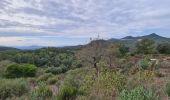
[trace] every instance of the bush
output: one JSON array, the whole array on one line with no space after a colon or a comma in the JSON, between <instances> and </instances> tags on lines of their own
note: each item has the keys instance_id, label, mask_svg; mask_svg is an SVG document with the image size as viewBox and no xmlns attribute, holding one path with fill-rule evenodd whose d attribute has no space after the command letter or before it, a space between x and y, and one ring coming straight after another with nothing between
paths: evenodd
<instances>
[{"instance_id":1,"label":"bush","mask_svg":"<svg viewBox=\"0 0 170 100\"><path fill-rule=\"evenodd\" d=\"M36 75L37 67L35 65L29 64L15 64L8 66L6 70L5 75L7 78L12 78L27 77L34 77Z\"/></svg>"},{"instance_id":2,"label":"bush","mask_svg":"<svg viewBox=\"0 0 170 100\"><path fill-rule=\"evenodd\" d=\"M149 57L145 57L145 58L140 60L139 63L139 68L143 70L146 70L150 68L148 67L150 67L152 63L150 62L150 58Z\"/></svg>"},{"instance_id":3,"label":"bush","mask_svg":"<svg viewBox=\"0 0 170 100\"><path fill-rule=\"evenodd\" d=\"M141 86L137 87L131 90L123 90L120 94L119 100L159 100L159 95L155 92L152 90L148 90Z\"/></svg>"},{"instance_id":4,"label":"bush","mask_svg":"<svg viewBox=\"0 0 170 100\"><path fill-rule=\"evenodd\" d=\"M68 68L64 66L60 66L62 67L49 67L46 71L46 73L51 73L55 75L57 74L64 73L68 70Z\"/></svg>"},{"instance_id":5,"label":"bush","mask_svg":"<svg viewBox=\"0 0 170 100\"><path fill-rule=\"evenodd\" d=\"M38 88L31 92L31 100L46 100L47 98L51 98L53 94L49 87L46 86L46 84L41 82L42 83L40 83Z\"/></svg>"},{"instance_id":6,"label":"bush","mask_svg":"<svg viewBox=\"0 0 170 100\"><path fill-rule=\"evenodd\" d=\"M155 41L148 39L144 39L140 41L136 44L137 53L142 54L150 54L154 53L155 49Z\"/></svg>"},{"instance_id":7,"label":"bush","mask_svg":"<svg viewBox=\"0 0 170 100\"><path fill-rule=\"evenodd\" d=\"M170 83L169 81L166 85L166 92L169 97L170 95Z\"/></svg>"},{"instance_id":8,"label":"bush","mask_svg":"<svg viewBox=\"0 0 170 100\"><path fill-rule=\"evenodd\" d=\"M168 43L161 43L163 44L158 44L157 49L158 52L162 54L170 54L170 44Z\"/></svg>"},{"instance_id":9,"label":"bush","mask_svg":"<svg viewBox=\"0 0 170 100\"><path fill-rule=\"evenodd\" d=\"M119 48L119 49L121 56L125 56L129 51L129 47L124 46L126 45L121 45Z\"/></svg>"},{"instance_id":10,"label":"bush","mask_svg":"<svg viewBox=\"0 0 170 100\"><path fill-rule=\"evenodd\" d=\"M65 85L61 88L60 92L57 97L57 100L75 100L77 92L77 89L74 87L70 85Z\"/></svg>"},{"instance_id":11,"label":"bush","mask_svg":"<svg viewBox=\"0 0 170 100\"><path fill-rule=\"evenodd\" d=\"M47 81L48 84L51 85L55 84L58 80L57 77L51 77L53 78L49 78Z\"/></svg>"},{"instance_id":12,"label":"bush","mask_svg":"<svg viewBox=\"0 0 170 100\"><path fill-rule=\"evenodd\" d=\"M30 86L26 83L29 83L23 79L14 79L16 80L8 79L1 79L0 82L0 99L3 100L4 100L8 98L15 97L19 97L29 92L29 87L27 86Z\"/></svg>"},{"instance_id":13,"label":"bush","mask_svg":"<svg viewBox=\"0 0 170 100\"><path fill-rule=\"evenodd\" d=\"M3 77L5 73L6 69L9 65L10 65L15 63L7 60L4 61L0 61L0 77Z\"/></svg>"},{"instance_id":14,"label":"bush","mask_svg":"<svg viewBox=\"0 0 170 100\"><path fill-rule=\"evenodd\" d=\"M104 72L100 74L102 75L98 78L101 78L99 80L101 85L105 84L103 85L107 87L104 87L109 89L110 88L114 88L118 91L120 91L125 88L126 82L127 81L126 77L122 74L118 72Z\"/></svg>"},{"instance_id":15,"label":"bush","mask_svg":"<svg viewBox=\"0 0 170 100\"><path fill-rule=\"evenodd\" d=\"M45 74L38 77L37 81L39 82L46 81L51 77L54 75L50 73L45 73Z\"/></svg>"},{"instance_id":16,"label":"bush","mask_svg":"<svg viewBox=\"0 0 170 100\"><path fill-rule=\"evenodd\" d=\"M144 59L140 61L139 65L140 69L146 70L147 68L148 70L149 65L149 61L145 59Z\"/></svg>"},{"instance_id":17,"label":"bush","mask_svg":"<svg viewBox=\"0 0 170 100\"><path fill-rule=\"evenodd\" d=\"M138 86L146 84L151 84L149 83L153 82L155 76L155 72L153 71L147 70L141 71L142 70L139 71L132 76L130 76L132 77L127 80L127 84L126 87L129 88L134 88Z\"/></svg>"},{"instance_id":18,"label":"bush","mask_svg":"<svg viewBox=\"0 0 170 100\"><path fill-rule=\"evenodd\" d=\"M116 94L120 92L125 88L127 80L126 81L126 77L118 72L108 71L104 72L101 72L97 78L94 73L94 75L91 74L86 76L84 81L82 83L81 87L79 89L79 95L80 93L83 97L84 95L83 100L115 100Z\"/></svg>"}]
</instances>

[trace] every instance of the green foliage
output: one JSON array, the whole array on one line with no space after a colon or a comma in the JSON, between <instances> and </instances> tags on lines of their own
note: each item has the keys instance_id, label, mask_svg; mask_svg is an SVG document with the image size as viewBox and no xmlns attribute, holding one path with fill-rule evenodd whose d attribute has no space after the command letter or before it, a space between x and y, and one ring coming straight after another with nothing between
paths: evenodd
<instances>
[{"instance_id":1,"label":"green foliage","mask_svg":"<svg viewBox=\"0 0 170 100\"><path fill-rule=\"evenodd\" d=\"M129 47L124 46L126 45L121 45L119 48L119 49L121 56L125 56L129 51Z\"/></svg>"},{"instance_id":2,"label":"green foliage","mask_svg":"<svg viewBox=\"0 0 170 100\"><path fill-rule=\"evenodd\" d=\"M170 83L169 81L166 85L166 92L169 97L170 95Z\"/></svg>"},{"instance_id":3,"label":"green foliage","mask_svg":"<svg viewBox=\"0 0 170 100\"><path fill-rule=\"evenodd\" d=\"M61 89L57 97L57 100L75 100L77 93L77 88L70 85L64 85Z\"/></svg>"},{"instance_id":4,"label":"green foliage","mask_svg":"<svg viewBox=\"0 0 170 100\"><path fill-rule=\"evenodd\" d=\"M12 62L7 60L3 61L0 61L0 77L4 77L6 68L10 65L15 63Z\"/></svg>"},{"instance_id":5,"label":"green foliage","mask_svg":"<svg viewBox=\"0 0 170 100\"><path fill-rule=\"evenodd\" d=\"M50 85L54 85L58 80L58 78L56 77L51 77L53 78L49 78L47 81L48 84Z\"/></svg>"},{"instance_id":6,"label":"green foliage","mask_svg":"<svg viewBox=\"0 0 170 100\"><path fill-rule=\"evenodd\" d=\"M120 95L119 100L160 100L159 97L159 96L155 91L146 89L144 87L140 86L138 87L137 87L131 90L126 90L126 89L121 92Z\"/></svg>"},{"instance_id":7,"label":"green foliage","mask_svg":"<svg viewBox=\"0 0 170 100\"><path fill-rule=\"evenodd\" d=\"M146 70L141 70L139 71L128 79L127 82L126 87L132 89L130 88L134 88L138 86L142 85L146 84L144 85L152 83L154 79L155 74L154 71Z\"/></svg>"},{"instance_id":8,"label":"green foliage","mask_svg":"<svg viewBox=\"0 0 170 100\"><path fill-rule=\"evenodd\" d=\"M0 99L3 100L7 99L8 98L15 97L19 97L29 92L29 86L28 88L29 84L27 84L28 82L23 79L0 79Z\"/></svg>"},{"instance_id":9,"label":"green foliage","mask_svg":"<svg viewBox=\"0 0 170 100\"><path fill-rule=\"evenodd\" d=\"M43 48L41 49L29 51L20 51L14 52L14 51L9 52L9 51L4 52L0 52L0 61L4 60L8 60L12 61L16 63L22 64L23 63L27 63L36 65L38 67L42 67L46 66L53 67L60 67L62 65L66 66L68 68L72 68L79 67L80 65L76 60L76 58L75 58L73 50L68 48L64 49L63 47L63 49L59 48Z\"/></svg>"},{"instance_id":10,"label":"green foliage","mask_svg":"<svg viewBox=\"0 0 170 100\"><path fill-rule=\"evenodd\" d=\"M26 77L34 77L36 75L37 67L35 65L29 64L15 64L8 66L5 73L5 76L9 78L13 78Z\"/></svg>"},{"instance_id":11,"label":"green foliage","mask_svg":"<svg viewBox=\"0 0 170 100\"><path fill-rule=\"evenodd\" d=\"M102 84L103 82L103 86L104 84L108 87L106 88L111 88L113 85L114 87L117 91L120 91L125 88L126 82L126 77L120 73L118 72L112 72L108 71L106 72L101 73L101 77L100 75L99 79L100 77L99 82L100 80Z\"/></svg>"},{"instance_id":12,"label":"green foliage","mask_svg":"<svg viewBox=\"0 0 170 100\"><path fill-rule=\"evenodd\" d=\"M50 73L46 73L38 77L37 81L40 82L46 81L51 77L53 77L53 74Z\"/></svg>"},{"instance_id":13,"label":"green foliage","mask_svg":"<svg viewBox=\"0 0 170 100\"><path fill-rule=\"evenodd\" d=\"M158 44L157 49L158 52L162 54L170 54L170 44L168 43L161 43L163 44Z\"/></svg>"},{"instance_id":14,"label":"green foliage","mask_svg":"<svg viewBox=\"0 0 170 100\"><path fill-rule=\"evenodd\" d=\"M51 98L53 95L52 91L50 89L45 83L41 82L40 84L39 82L39 87L31 92L31 100L46 100L47 98Z\"/></svg>"},{"instance_id":15,"label":"green foliage","mask_svg":"<svg viewBox=\"0 0 170 100\"><path fill-rule=\"evenodd\" d=\"M148 39L144 39L140 41L136 44L137 53L142 54L150 54L154 53L155 49L155 42L152 40Z\"/></svg>"},{"instance_id":16,"label":"green foliage","mask_svg":"<svg viewBox=\"0 0 170 100\"><path fill-rule=\"evenodd\" d=\"M123 75L122 74L111 71L103 71L105 72L101 72L98 77L96 77L92 75L87 75L87 76L83 82L82 86L80 87L79 91L82 95L83 96L84 96L83 100L113 100L111 99L115 98L117 92L118 92L125 88L126 82L126 77Z\"/></svg>"},{"instance_id":17,"label":"green foliage","mask_svg":"<svg viewBox=\"0 0 170 100\"><path fill-rule=\"evenodd\" d=\"M79 87L79 92L82 94L88 94L89 93L91 88L92 88L93 84L95 84L95 80L93 79L95 79L95 75L93 74L88 74L84 77L84 81L83 79L80 89Z\"/></svg>"},{"instance_id":18,"label":"green foliage","mask_svg":"<svg viewBox=\"0 0 170 100\"><path fill-rule=\"evenodd\" d=\"M68 70L70 69L64 66L59 66L61 67L52 67L46 68L48 69L44 72L49 73L51 73L55 75L57 74L64 73Z\"/></svg>"},{"instance_id":19,"label":"green foliage","mask_svg":"<svg viewBox=\"0 0 170 100\"><path fill-rule=\"evenodd\" d=\"M140 69L145 70L149 68L150 66L149 59L145 58L141 60L140 59L139 65Z\"/></svg>"}]
</instances>

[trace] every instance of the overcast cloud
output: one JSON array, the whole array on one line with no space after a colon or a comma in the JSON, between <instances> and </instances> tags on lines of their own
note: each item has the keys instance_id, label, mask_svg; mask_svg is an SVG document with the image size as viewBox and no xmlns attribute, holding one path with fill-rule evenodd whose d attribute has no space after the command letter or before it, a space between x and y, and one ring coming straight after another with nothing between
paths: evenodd
<instances>
[{"instance_id":1,"label":"overcast cloud","mask_svg":"<svg viewBox=\"0 0 170 100\"><path fill-rule=\"evenodd\" d=\"M160 32L157 34L163 35L170 36L170 4L170 0L0 0L0 45L3 45L4 43L12 45L51 45L57 45L61 44L66 45L79 44L87 42L87 39L91 37L96 37L98 33L102 38L109 38L120 37L128 35L138 35L149 34L149 32ZM56 40L50 41L49 37L47 38L42 38L42 36L46 37L48 36L52 37L56 37ZM72 44L69 43L69 39L71 40ZM23 41L18 42L21 38ZM28 44L28 39L31 39ZM73 42L72 38L73 39L77 42ZM62 41L63 36L64 37L64 41ZM59 43L64 42L66 43Z\"/></svg>"}]
</instances>

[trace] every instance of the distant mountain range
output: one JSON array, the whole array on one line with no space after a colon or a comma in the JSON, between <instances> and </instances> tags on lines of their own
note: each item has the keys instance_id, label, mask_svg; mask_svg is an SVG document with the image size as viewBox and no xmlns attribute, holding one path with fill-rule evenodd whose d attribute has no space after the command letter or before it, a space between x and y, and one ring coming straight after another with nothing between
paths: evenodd
<instances>
[{"instance_id":1,"label":"distant mountain range","mask_svg":"<svg viewBox=\"0 0 170 100\"><path fill-rule=\"evenodd\" d=\"M11 47L0 46L0 51L10 51L11 49L11 51L15 50L19 50L19 49Z\"/></svg>"},{"instance_id":2,"label":"distant mountain range","mask_svg":"<svg viewBox=\"0 0 170 100\"><path fill-rule=\"evenodd\" d=\"M0 46L0 51L12 51L16 50L14 51L23 50L34 50L39 49L44 47L42 46L18 46L12 47Z\"/></svg>"},{"instance_id":3,"label":"distant mountain range","mask_svg":"<svg viewBox=\"0 0 170 100\"><path fill-rule=\"evenodd\" d=\"M156 43L164 43L162 42L170 43L170 38L165 38L167 37L160 36L154 33L153 33L149 35L135 37L131 36L127 36L123 38L119 39L117 39L113 38L108 40L104 40L104 43L105 42L118 43L122 43L130 47L132 47L140 40L145 39L145 38L154 40ZM22 46L10 47L0 46L0 51L11 50L34 50L46 47L44 46L38 46L34 45L32 46ZM70 48L74 49L83 47L83 45L79 45L75 46L70 46L56 47L57 48ZM103 41L99 41L102 42L103 42Z\"/></svg>"},{"instance_id":4,"label":"distant mountain range","mask_svg":"<svg viewBox=\"0 0 170 100\"><path fill-rule=\"evenodd\" d=\"M152 33L152 34L144 36L135 37L129 36L122 38L122 40L134 40L145 39L146 38L151 39L158 42L170 42L170 38L163 37L158 35L154 33Z\"/></svg>"},{"instance_id":5,"label":"distant mountain range","mask_svg":"<svg viewBox=\"0 0 170 100\"><path fill-rule=\"evenodd\" d=\"M22 50L34 50L46 47L44 46L39 46L33 45L31 46L16 46L15 48Z\"/></svg>"},{"instance_id":6,"label":"distant mountain range","mask_svg":"<svg viewBox=\"0 0 170 100\"><path fill-rule=\"evenodd\" d=\"M148 38L146 39L151 39L155 41L157 43L162 43L167 42L165 43L170 43L170 38L165 38L167 37L160 36L154 33L153 33L149 35L135 37L131 36L127 36L123 38L119 39L114 39L114 38L107 40L110 42L119 43L123 43L129 46L133 46L140 40L144 39Z\"/></svg>"}]
</instances>

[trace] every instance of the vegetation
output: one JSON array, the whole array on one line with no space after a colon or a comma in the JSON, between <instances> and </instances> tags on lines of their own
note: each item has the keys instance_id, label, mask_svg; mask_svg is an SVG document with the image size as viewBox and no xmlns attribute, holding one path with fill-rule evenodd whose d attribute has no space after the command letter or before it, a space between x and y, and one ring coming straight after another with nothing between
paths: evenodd
<instances>
[{"instance_id":1,"label":"vegetation","mask_svg":"<svg viewBox=\"0 0 170 100\"><path fill-rule=\"evenodd\" d=\"M28 94L29 90L29 84L27 84L27 81L23 79L14 79L16 80L8 79L0 79L0 99L3 100L7 99L8 98L15 97L19 97L25 94Z\"/></svg>"},{"instance_id":2,"label":"vegetation","mask_svg":"<svg viewBox=\"0 0 170 100\"><path fill-rule=\"evenodd\" d=\"M129 51L129 47L125 46L126 45L121 45L119 48L119 49L121 56L123 56L127 55L127 54Z\"/></svg>"},{"instance_id":3,"label":"vegetation","mask_svg":"<svg viewBox=\"0 0 170 100\"><path fill-rule=\"evenodd\" d=\"M26 77L34 77L36 74L36 70L37 70L36 66L35 66L31 64L15 64L8 66L5 73L5 76L9 78L13 78Z\"/></svg>"},{"instance_id":4,"label":"vegetation","mask_svg":"<svg viewBox=\"0 0 170 100\"><path fill-rule=\"evenodd\" d=\"M140 41L139 41L136 46L137 50L137 53L144 54L149 54L154 53L155 47L155 42L152 40L148 39L144 39Z\"/></svg>"},{"instance_id":5,"label":"vegetation","mask_svg":"<svg viewBox=\"0 0 170 100\"><path fill-rule=\"evenodd\" d=\"M138 86L140 87L137 87L131 90L124 90L120 93L120 97L119 100L159 100L159 95L156 95L158 94L154 92L156 91L145 89L144 87Z\"/></svg>"},{"instance_id":6,"label":"vegetation","mask_svg":"<svg viewBox=\"0 0 170 100\"><path fill-rule=\"evenodd\" d=\"M57 100L75 100L77 92L77 89L75 87L71 86L64 85L61 89L60 92L57 97Z\"/></svg>"},{"instance_id":7,"label":"vegetation","mask_svg":"<svg viewBox=\"0 0 170 100\"><path fill-rule=\"evenodd\" d=\"M170 86L168 80L170 76L169 71L170 66L169 57L169 43L162 43L158 44L154 41L149 39L140 39L136 39L136 46L131 46L124 43L114 43L103 40L93 40L88 44L78 48L45 48L34 50L4 50L0 51L0 99L3 100L69 100L161 100L168 99L170 95Z\"/></svg>"},{"instance_id":8,"label":"vegetation","mask_svg":"<svg viewBox=\"0 0 170 100\"><path fill-rule=\"evenodd\" d=\"M170 95L170 84L169 81L166 85L166 92L168 95L169 97Z\"/></svg>"},{"instance_id":9,"label":"vegetation","mask_svg":"<svg viewBox=\"0 0 170 100\"><path fill-rule=\"evenodd\" d=\"M51 97L52 97L53 94L49 87L46 86L45 83L41 82L40 84L39 82L39 87L33 91L32 91L31 95L31 99L35 100L39 99L37 100L45 100Z\"/></svg>"},{"instance_id":10,"label":"vegetation","mask_svg":"<svg viewBox=\"0 0 170 100\"><path fill-rule=\"evenodd\" d=\"M162 54L170 54L170 44L168 43L161 43L163 44L158 44L157 49L158 52Z\"/></svg>"}]
</instances>

